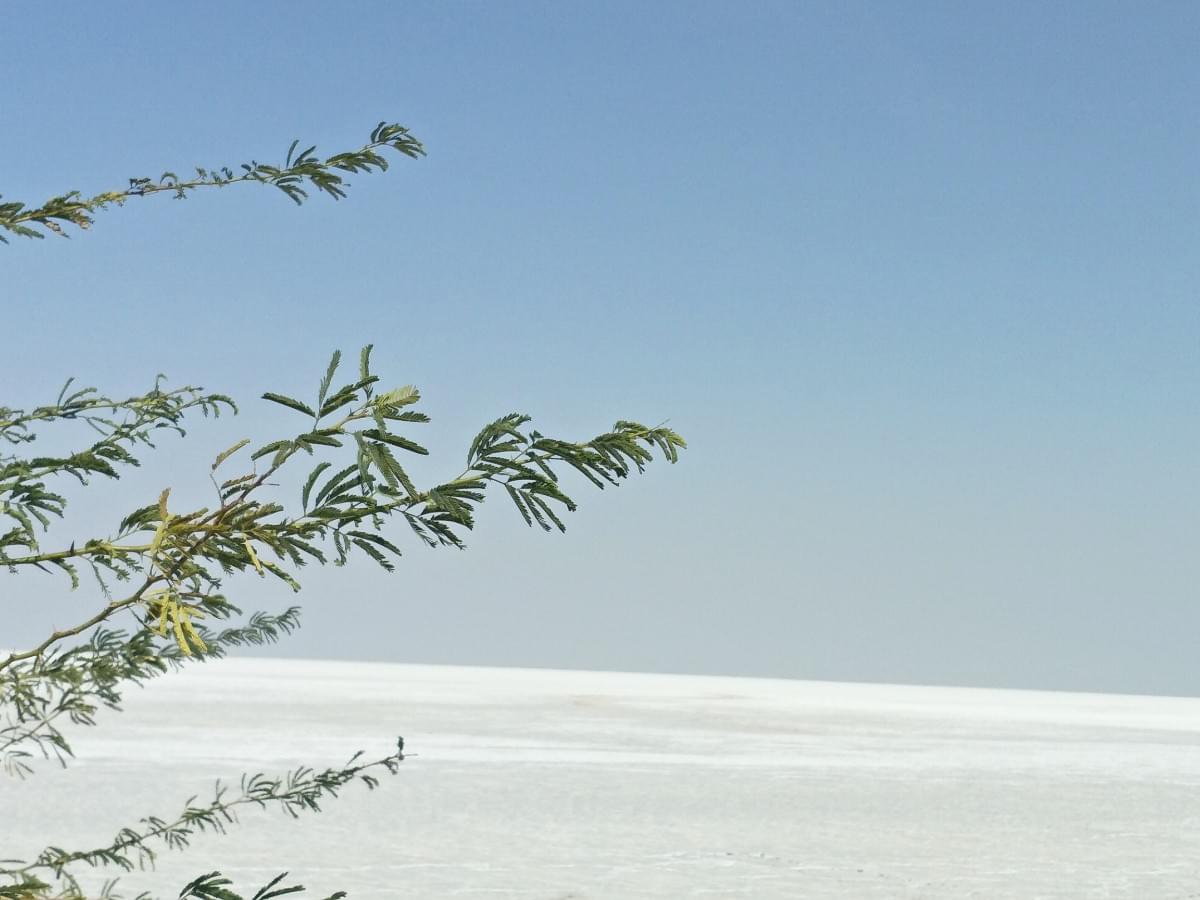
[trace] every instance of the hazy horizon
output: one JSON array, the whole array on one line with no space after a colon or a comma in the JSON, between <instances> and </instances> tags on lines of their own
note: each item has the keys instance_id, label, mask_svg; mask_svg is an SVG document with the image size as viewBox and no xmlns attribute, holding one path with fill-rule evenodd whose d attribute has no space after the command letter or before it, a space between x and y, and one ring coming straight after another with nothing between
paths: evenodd
<instances>
[{"instance_id":1,"label":"hazy horizon","mask_svg":"<svg viewBox=\"0 0 1200 900\"><path fill-rule=\"evenodd\" d=\"M975 692L1057 694L1175 700L1200 699L1196 694L1140 691L1106 691L1083 688L1019 687L989 684L858 679L854 678L803 678L780 675L714 671L691 671L664 669L638 670L565 665L557 666L526 664L497 665L485 663L419 662L410 660L361 657L325 657L318 655L288 655L285 642L273 647L236 648L227 658L253 661L291 663L325 663L373 666L377 665L414 666L453 669L488 669L502 671L555 672L602 675L727 679L750 679L754 681L774 681L833 686L961 690Z\"/></svg>"}]
</instances>

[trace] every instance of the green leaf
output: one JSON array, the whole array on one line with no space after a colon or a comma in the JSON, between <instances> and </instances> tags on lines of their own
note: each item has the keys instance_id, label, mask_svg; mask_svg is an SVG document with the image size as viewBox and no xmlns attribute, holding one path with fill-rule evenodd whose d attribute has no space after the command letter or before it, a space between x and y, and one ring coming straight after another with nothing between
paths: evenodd
<instances>
[{"instance_id":1,"label":"green leaf","mask_svg":"<svg viewBox=\"0 0 1200 900\"><path fill-rule=\"evenodd\" d=\"M215 471L224 461L246 445L250 443L250 439L243 439L234 445L223 451L217 456L211 467L211 471Z\"/></svg>"},{"instance_id":2,"label":"green leaf","mask_svg":"<svg viewBox=\"0 0 1200 900\"><path fill-rule=\"evenodd\" d=\"M292 442L286 441L277 451L272 460L271 469L278 469L296 450L296 445Z\"/></svg>"},{"instance_id":3,"label":"green leaf","mask_svg":"<svg viewBox=\"0 0 1200 900\"><path fill-rule=\"evenodd\" d=\"M345 388L336 393L334 396L322 402L320 407L319 414L322 418L342 407L350 404L358 399L357 391L352 388Z\"/></svg>"},{"instance_id":4,"label":"green leaf","mask_svg":"<svg viewBox=\"0 0 1200 900\"><path fill-rule=\"evenodd\" d=\"M256 460L272 453L278 451L282 448L291 446L290 441L282 440L278 440L265 445L254 452L251 457L252 460Z\"/></svg>"},{"instance_id":5,"label":"green leaf","mask_svg":"<svg viewBox=\"0 0 1200 900\"><path fill-rule=\"evenodd\" d=\"M414 423L429 423L430 417L424 413L411 410L407 410L403 412L392 412L376 413L379 417L388 421L398 421Z\"/></svg>"},{"instance_id":6,"label":"green leaf","mask_svg":"<svg viewBox=\"0 0 1200 900\"><path fill-rule=\"evenodd\" d=\"M541 497L536 494L531 494L528 498L531 503L536 505L545 515L557 527L560 532L566 532L566 526L557 515L550 505Z\"/></svg>"},{"instance_id":7,"label":"green leaf","mask_svg":"<svg viewBox=\"0 0 1200 900\"><path fill-rule=\"evenodd\" d=\"M318 405L323 404L326 397L334 375L340 363L341 355L340 350L335 350L333 354L325 375L320 385Z\"/></svg>"},{"instance_id":8,"label":"green leaf","mask_svg":"<svg viewBox=\"0 0 1200 900\"><path fill-rule=\"evenodd\" d=\"M222 877L218 870L199 877L187 885L179 894L179 900L186 900L191 897L212 898L219 900L243 900L240 896L224 889L224 886L232 883L229 879Z\"/></svg>"},{"instance_id":9,"label":"green leaf","mask_svg":"<svg viewBox=\"0 0 1200 900\"><path fill-rule=\"evenodd\" d=\"M297 442L326 446L338 447L342 446L341 441L326 431L315 431L304 434L297 438Z\"/></svg>"},{"instance_id":10,"label":"green leaf","mask_svg":"<svg viewBox=\"0 0 1200 900\"><path fill-rule=\"evenodd\" d=\"M422 446L410 440L397 435L380 431L376 428L363 431L363 436L421 455L428 455L429 451Z\"/></svg>"},{"instance_id":11,"label":"green leaf","mask_svg":"<svg viewBox=\"0 0 1200 900\"><path fill-rule=\"evenodd\" d=\"M399 488L399 480L393 469L388 463L388 455L384 446L378 443L369 441L360 441L360 446L389 486L395 489Z\"/></svg>"},{"instance_id":12,"label":"green leaf","mask_svg":"<svg viewBox=\"0 0 1200 900\"><path fill-rule=\"evenodd\" d=\"M52 560L51 562L66 573L70 579L72 590L79 588L80 581L76 567L69 562L64 560Z\"/></svg>"},{"instance_id":13,"label":"green leaf","mask_svg":"<svg viewBox=\"0 0 1200 900\"><path fill-rule=\"evenodd\" d=\"M316 497L315 504L318 508L325 503L326 499L338 492L349 483L348 479L360 469L356 463L345 467L329 479Z\"/></svg>"},{"instance_id":14,"label":"green leaf","mask_svg":"<svg viewBox=\"0 0 1200 900\"><path fill-rule=\"evenodd\" d=\"M262 568L270 572L278 578L290 586L295 593L301 591L301 586L297 580L288 572L276 563L266 560L260 558L259 561Z\"/></svg>"},{"instance_id":15,"label":"green leaf","mask_svg":"<svg viewBox=\"0 0 1200 900\"><path fill-rule=\"evenodd\" d=\"M348 533L354 545L371 557L374 561L387 571L391 572L395 570L395 565L380 548L381 547L392 553L397 557L401 555L400 550L395 545L378 535L360 531L353 531Z\"/></svg>"},{"instance_id":16,"label":"green leaf","mask_svg":"<svg viewBox=\"0 0 1200 900\"><path fill-rule=\"evenodd\" d=\"M373 458L378 458L381 464L388 474L385 478L394 490L397 482L403 487L409 497L415 497L418 492L415 486L399 462L384 443L375 443L370 445L375 451Z\"/></svg>"},{"instance_id":17,"label":"green leaf","mask_svg":"<svg viewBox=\"0 0 1200 900\"><path fill-rule=\"evenodd\" d=\"M403 555L400 548L390 541L382 536L378 534L356 530L347 533L352 537L372 543L385 549L398 557Z\"/></svg>"},{"instance_id":18,"label":"green leaf","mask_svg":"<svg viewBox=\"0 0 1200 900\"><path fill-rule=\"evenodd\" d=\"M406 385L380 395L376 400L376 404L395 408L413 404L419 401L420 395L416 387L412 385Z\"/></svg>"},{"instance_id":19,"label":"green leaf","mask_svg":"<svg viewBox=\"0 0 1200 900\"><path fill-rule=\"evenodd\" d=\"M250 900L270 900L270 898L303 891L303 886L299 885L278 889L271 890L287 876L288 872L283 872L270 881L268 884L258 890Z\"/></svg>"},{"instance_id":20,"label":"green leaf","mask_svg":"<svg viewBox=\"0 0 1200 900\"><path fill-rule=\"evenodd\" d=\"M315 418L315 413L308 405L296 399L272 392L267 392L262 395L262 398L285 406Z\"/></svg>"},{"instance_id":21,"label":"green leaf","mask_svg":"<svg viewBox=\"0 0 1200 900\"><path fill-rule=\"evenodd\" d=\"M364 381L371 377L370 372L370 358L373 348L373 344L367 344L362 349L360 353L360 381Z\"/></svg>"},{"instance_id":22,"label":"green leaf","mask_svg":"<svg viewBox=\"0 0 1200 900\"><path fill-rule=\"evenodd\" d=\"M523 501L519 492L509 484L505 483L505 487L512 501L519 511L528 526L533 526L533 521Z\"/></svg>"},{"instance_id":23,"label":"green leaf","mask_svg":"<svg viewBox=\"0 0 1200 900\"><path fill-rule=\"evenodd\" d=\"M322 473L332 465L329 461L325 461L316 466L310 474L302 490L302 506L304 510L308 510L308 502L311 491L316 481Z\"/></svg>"}]
</instances>

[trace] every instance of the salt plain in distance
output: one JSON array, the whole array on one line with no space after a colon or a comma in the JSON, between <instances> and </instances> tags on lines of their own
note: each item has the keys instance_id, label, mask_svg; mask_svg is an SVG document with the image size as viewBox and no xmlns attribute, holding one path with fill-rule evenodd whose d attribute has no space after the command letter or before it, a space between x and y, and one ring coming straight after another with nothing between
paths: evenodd
<instances>
[{"instance_id":1,"label":"salt plain in distance","mask_svg":"<svg viewBox=\"0 0 1200 900\"><path fill-rule=\"evenodd\" d=\"M291 766L339 762L356 749L383 756L402 733L413 756L374 793L352 787L321 814L292 821L277 811L250 811L228 836L202 836L187 853L163 853L157 872L128 875L123 885L167 897L200 872L221 869L249 892L285 868L319 897L346 888L353 898L587 900L706 897L756 900L914 898L1136 898L1142 900L1200 899L1200 699L809 682L761 679L238 658L188 668L131 693L126 711L76 735L77 761L65 772L47 764L29 781L0 780L0 857L30 856L48 842L71 848L95 846L142 815L178 813L183 800L248 771L282 772Z\"/></svg>"}]
</instances>

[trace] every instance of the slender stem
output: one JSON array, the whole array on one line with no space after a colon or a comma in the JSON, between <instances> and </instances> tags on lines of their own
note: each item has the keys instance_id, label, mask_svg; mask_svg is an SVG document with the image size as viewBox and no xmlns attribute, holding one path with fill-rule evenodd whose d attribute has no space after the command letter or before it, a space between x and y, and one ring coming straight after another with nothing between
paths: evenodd
<instances>
[{"instance_id":1,"label":"slender stem","mask_svg":"<svg viewBox=\"0 0 1200 900\"><path fill-rule=\"evenodd\" d=\"M138 602L146 591L155 583L162 580L162 576L153 576L147 580L135 593L121 600L113 601L82 622L72 627L55 631L38 645L25 651L13 652L0 662L0 672L14 663L22 660L41 656L49 647L62 640L79 634L107 619L115 613Z\"/></svg>"},{"instance_id":2,"label":"slender stem","mask_svg":"<svg viewBox=\"0 0 1200 900\"><path fill-rule=\"evenodd\" d=\"M403 752L398 752L371 762L323 773L313 773L307 781L288 785L284 791L277 793L273 791L268 796L255 796L245 791L237 798L227 802L218 797L200 810L214 816L251 804L262 806L271 801L286 802L290 799L314 794L319 795L330 789L317 778L333 772L337 777L335 788L347 783L364 771L381 766L391 768L404 759ZM139 833L128 833L107 846L87 851L78 851L52 858L43 857L18 869L6 870L0 869L0 874L10 875L25 874L42 869L52 869L57 872L70 863L101 854L118 854L135 847L141 847L148 841L174 832L196 820L197 808L189 807L174 821L156 826Z\"/></svg>"},{"instance_id":3,"label":"slender stem","mask_svg":"<svg viewBox=\"0 0 1200 900\"><path fill-rule=\"evenodd\" d=\"M272 184L274 179L299 172L301 178L307 174L302 164L295 163L278 168L274 174L263 174L257 167L241 175L225 178L215 171L212 176L183 181L176 180L142 184L99 194L89 198L73 201L75 208L85 212L91 212L114 203L121 204L130 198L169 192L181 196L188 191L200 188L217 188L250 182ZM19 212L0 223L9 229L28 223L40 224L55 230L59 227L52 220L62 217L50 204ZM417 142L406 148L399 147L396 138L386 140L372 141L350 154L338 154L337 157L356 156L373 153L377 149L391 147L411 156L423 153ZM336 156L325 161L311 160L306 162L317 164L322 172L339 166L330 163ZM81 222L76 219L75 224L88 225L91 220L86 218Z\"/></svg>"},{"instance_id":4,"label":"slender stem","mask_svg":"<svg viewBox=\"0 0 1200 900\"><path fill-rule=\"evenodd\" d=\"M80 547L19 557L0 557L0 565L10 566L23 565L35 565L40 563L62 561L78 558L85 558L98 555L111 556L129 553L142 553L150 548L151 544L119 545L106 542L98 542Z\"/></svg>"}]
</instances>

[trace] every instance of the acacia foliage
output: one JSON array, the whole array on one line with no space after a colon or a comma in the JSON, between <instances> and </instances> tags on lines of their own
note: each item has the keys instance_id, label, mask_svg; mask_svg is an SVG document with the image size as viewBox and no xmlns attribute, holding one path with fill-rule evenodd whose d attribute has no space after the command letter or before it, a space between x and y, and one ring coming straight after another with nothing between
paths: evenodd
<instances>
[{"instance_id":1,"label":"acacia foliage","mask_svg":"<svg viewBox=\"0 0 1200 900\"><path fill-rule=\"evenodd\" d=\"M366 346L352 368L335 352L309 398L268 391L262 399L291 410L299 417L291 434L256 445L246 438L216 454L209 470L212 502L199 509L180 509L166 487L113 523L111 534L49 545L50 525L68 516L67 488L118 477L165 435L184 436L187 417L237 413L233 399L195 386L170 387L161 375L146 392L122 399L68 382L52 401L27 409L0 407L0 568L9 578L34 569L59 574L68 587L95 595L93 611L29 647L0 655L0 766L7 777L30 777L41 759L67 766L72 756L67 726L94 726L101 708L120 710L124 690L189 663L221 657L231 648L275 642L299 626L299 608L244 613L225 588L239 574L277 579L299 592L303 567L366 560L392 572L406 545L463 549L477 509L490 492L501 491L529 527L565 531L564 517L576 508L560 477L572 470L598 488L619 484L657 457L675 463L686 444L672 429L624 421L583 443L542 435L525 414L509 413L484 426L468 447L460 473L421 488L405 467L410 456L428 454L413 432L428 421L415 386L383 389ZM0 849L0 900L86 900L82 874L95 869L117 874L152 865L161 849L185 849L197 832L225 832L244 806L276 806L292 816L315 810L352 782L376 788L380 772L395 772L405 757L404 740L373 760L356 754L344 765L317 770L306 766L278 776L247 774L236 786L218 784L208 801L189 800L175 814L147 816L91 849L46 847L31 860L12 860ZM62 222L88 228L93 212L135 196L252 181L274 185L300 203L307 185L338 199L346 188L339 173L386 169L380 149L388 147L415 158L422 148L400 125L379 125L364 149L321 159L294 144L281 168L247 164L242 175L201 170L194 181L134 179L129 189L85 199L73 192L30 210L19 204L0 205L0 227L19 236L63 233ZM182 887L179 899L264 900L305 890L279 876L250 895L240 894L220 872L210 872ZM92 439L66 454L38 455L36 440L46 429L68 422L89 425ZM280 472L307 468L296 494L278 486ZM99 897L118 897L119 880L111 877L99 890Z\"/></svg>"},{"instance_id":2,"label":"acacia foliage","mask_svg":"<svg viewBox=\"0 0 1200 900\"><path fill-rule=\"evenodd\" d=\"M348 174L386 171L389 162L382 151L389 149L414 160L425 154L423 146L403 125L381 121L372 131L366 144L356 149L337 153L323 159L316 155L316 145L297 152L300 142L294 140L281 163L267 164L252 160L234 167L224 166L213 168L195 167L193 175L182 177L172 171L165 171L157 178L143 176L130 178L126 187L87 196L76 190L53 197L35 206L19 201L0 201L0 243L9 243L6 233L40 240L48 233L68 237L67 224L87 231L92 225L95 213L113 206L122 206L132 198L164 193L181 200L198 189L227 187L234 184L255 183L276 187L296 203L301 204L313 190L336 199L345 198L348 185L344 177Z\"/></svg>"}]
</instances>

